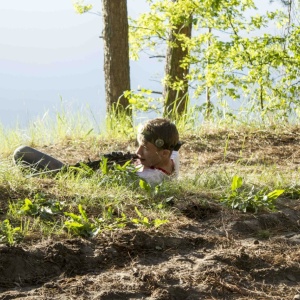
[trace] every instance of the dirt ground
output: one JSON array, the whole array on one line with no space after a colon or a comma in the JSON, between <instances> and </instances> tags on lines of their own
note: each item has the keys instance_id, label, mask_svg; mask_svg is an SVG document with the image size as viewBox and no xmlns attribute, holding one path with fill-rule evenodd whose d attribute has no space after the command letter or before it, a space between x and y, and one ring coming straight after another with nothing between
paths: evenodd
<instances>
[{"instance_id":1,"label":"dirt ground","mask_svg":"<svg viewBox=\"0 0 300 300\"><path fill-rule=\"evenodd\" d=\"M183 199L179 199L174 206L174 213L178 216L176 222L162 227L158 230L130 229L104 234L94 239L46 240L31 244L27 243L12 247L0 245L0 300L15 299L91 299L111 300L136 299L159 300L170 299L187 300L210 299L300 299L300 198L279 200L277 212L246 213L230 210L208 199L205 205L200 205L197 197L206 197L190 193ZM272 164L279 168L290 168L297 174L300 162L300 131L272 134L265 132L246 134L207 134L200 139L191 136L181 150L182 164L182 173L194 173L204 168L217 166L230 168L231 164L238 160L247 167L257 164ZM228 147L224 156L224 146L226 142Z\"/></svg>"}]
</instances>

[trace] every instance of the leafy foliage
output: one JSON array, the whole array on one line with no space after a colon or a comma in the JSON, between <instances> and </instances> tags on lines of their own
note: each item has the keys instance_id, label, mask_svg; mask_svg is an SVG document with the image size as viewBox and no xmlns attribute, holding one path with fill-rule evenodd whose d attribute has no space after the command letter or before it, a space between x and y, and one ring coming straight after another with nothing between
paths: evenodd
<instances>
[{"instance_id":1,"label":"leafy foliage","mask_svg":"<svg viewBox=\"0 0 300 300\"><path fill-rule=\"evenodd\" d=\"M151 221L139 211L137 207L135 207L135 211L139 218L135 218L131 219L132 223L138 225L142 225L148 228L154 226L154 227L158 227L164 224L168 223L168 220L155 219L152 221Z\"/></svg>"},{"instance_id":2,"label":"leafy foliage","mask_svg":"<svg viewBox=\"0 0 300 300\"><path fill-rule=\"evenodd\" d=\"M88 218L86 211L83 209L82 205L78 205L79 215L73 213L65 212L65 216L69 217L64 223L64 225L68 230L71 233L78 236L89 237L95 237L102 230L112 230L125 227L131 223L135 225L142 225L148 228L153 226L157 228L158 227L168 222L168 220L155 219L151 221L145 216L135 207L135 211L139 218L131 218L130 221L124 213L121 214L121 217L115 217L114 212L111 206L103 213L103 217L93 218Z\"/></svg>"},{"instance_id":3,"label":"leafy foliage","mask_svg":"<svg viewBox=\"0 0 300 300\"><path fill-rule=\"evenodd\" d=\"M131 107L136 111L144 112L149 111L153 111L157 113L162 109L163 105L162 101L159 99L150 96L152 92L151 90L147 90L143 88L140 91L136 92L132 90L124 92L124 97L128 100Z\"/></svg>"},{"instance_id":4,"label":"leafy foliage","mask_svg":"<svg viewBox=\"0 0 300 300\"><path fill-rule=\"evenodd\" d=\"M39 193L37 193L34 197L33 201L28 198L24 199L24 203L18 212L19 214L28 215L35 217L39 217L43 220L53 220L54 216L62 213L62 208L63 210L64 203L58 201L53 199L46 199L44 195Z\"/></svg>"},{"instance_id":5,"label":"leafy foliage","mask_svg":"<svg viewBox=\"0 0 300 300\"><path fill-rule=\"evenodd\" d=\"M65 221L64 224L67 229L73 234L80 236L91 237L96 235L99 231L99 227L97 227L96 223L90 220L89 219L85 211L82 207L82 205L78 205L79 213L81 214L77 215L69 212L64 212L65 216L69 217L69 220Z\"/></svg>"},{"instance_id":6,"label":"leafy foliage","mask_svg":"<svg viewBox=\"0 0 300 300\"><path fill-rule=\"evenodd\" d=\"M299 109L295 109L300 90L299 83L299 67L300 59L298 46L300 41L299 26L295 23L291 25L287 16L283 11L275 10L262 15L252 13L256 8L253 0L241 1L230 0L226 1L207 0L203 1L183 0L172 1L166 0L148 0L150 11L140 15L137 20L131 20L131 31L130 36L131 54L133 59L138 59L140 50L153 51L156 55L161 57L165 51L167 36L171 29L185 20L190 20L192 15L193 33L192 38L187 38L184 34L178 33L175 38L181 42L183 48L188 48L188 54L181 62L182 67L190 66L189 74L186 78L193 89L192 103L196 103L198 107L203 107L203 101L206 96L206 102L204 108L209 109L220 107L223 111L223 116L234 117L231 113L232 102L243 99L243 111L246 107L249 113L258 113L264 120L269 113L276 112L278 117L287 120L290 114L299 113ZM284 34L261 33L264 29L274 25L283 29ZM172 89L181 89L181 81L173 83ZM164 83L168 84L167 77ZM176 44L168 46L176 47Z\"/></svg>"},{"instance_id":7,"label":"leafy foliage","mask_svg":"<svg viewBox=\"0 0 300 300\"><path fill-rule=\"evenodd\" d=\"M275 210L275 202L278 197L285 191L283 190L274 190L270 192L266 189L256 191L253 185L250 190L243 188L243 182L242 178L238 176L234 176L232 180L230 193L223 196L219 201L234 209L240 210L244 212L252 211L253 212L257 212L262 209L266 209Z\"/></svg>"},{"instance_id":8,"label":"leafy foliage","mask_svg":"<svg viewBox=\"0 0 300 300\"><path fill-rule=\"evenodd\" d=\"M122 165L115 163L111 166L108 166L107 162L108 161L104 158L100 166L101 172L99 175L98 180L98 184L106 186L107 184L112 185L118 185L116 186L125 185L133 186L137 185L138 180L138 176L136 174L136 168L132 165L130 161L127 162L123 165Z\"/></svg>"},{"instance_id":9,"label":"leafy foliage","mask_svg":"<svg viewBox=\"0 0 300 300\"><path fill-rule=\"evenodd\" d=\"M9 245L13 245L21 240L22 236L21 227L13 227L8 219L3 220L5 221L0 222L0 243L6 243Z\"/></svg>"},{"instance_id":10,"label":"leafy foliage","mask_svg":"<svg viewBox=\"0 0 300 300\"><path fill-rule=\"evenodd\" d=\"M85 5L84 6L84 1L82 0L80 1L73 1L73 6L76 12L76 13L81 14L85 13L90 11L93 7L91 4Z\"/></svg>"}]
</instances>

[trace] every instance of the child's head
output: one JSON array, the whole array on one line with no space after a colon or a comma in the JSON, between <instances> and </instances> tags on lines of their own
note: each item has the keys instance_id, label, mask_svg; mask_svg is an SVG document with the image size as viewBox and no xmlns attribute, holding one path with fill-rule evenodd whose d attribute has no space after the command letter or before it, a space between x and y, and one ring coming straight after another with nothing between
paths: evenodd
<instances>
[{"instance_id":1,"label":"child's head","mask_svg":"<svg viewBox=\"0 0 300 300\"><path fill-rule=\"evenodd\" d=\"M158 149L177 150L178 145L179 141L179 134L175 124L171 123L168 119L162 118L156 118L149 121L145 123L141 129L138 134L138 140L139 144L144 144L145 142L149 142L156 146Z\"/></svg>"},{"instance_id":2,"label":"child's head","mask_svg":"<svg viewBox=\"0 0 300 300\"><path fill-rule=\"evenodd\" d=\"M137 137L139 145L139 147L136 152L140 159L142 165L146 167L163 167L169 163L171 154L173 150L178 150L180 146L179 139L179 135L176 126L168 120L163 118L156 118L145 123L139 132Z\"/></svg>"}]
</instances>

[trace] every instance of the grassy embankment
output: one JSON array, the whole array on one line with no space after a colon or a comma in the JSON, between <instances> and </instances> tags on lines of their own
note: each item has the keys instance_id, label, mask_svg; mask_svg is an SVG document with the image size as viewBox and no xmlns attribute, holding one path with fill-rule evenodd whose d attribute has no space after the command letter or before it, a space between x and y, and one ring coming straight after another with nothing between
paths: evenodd
<instances>
[{"instance_id":1,"label":"grassy embankment","mask_svg":"<svg viewBox=\"0 0 300 300\"><path fill-rule=\"evenodd\" d=\"M17 129L9 131L0 130L0 151L1 155L0 174L0 242L11 244L22 242L30 242L50 238L58 239L76 236L91 237L106 232L128 228L140 227L146 230L156 228L160 229L181 221L181 213L179 208L181 204L192 203L206 205L219 204L223 201L223 205L232 206L244 211L257 212L276 208L277 197L289 199L300 196L300 182L297 162L292 149L290 153L276 146L284 145L291 138L298 142L298 127L292 126L263 127L256 125L243 126L209 123L197 126L188 122L178 124L181 139L186 142L181 151L181 177L177 183L164 183L153 190L144 185L136 178L130 165L124 167L116 166L106 172L94 172L85 167L75 171L57 173L52 176L33 176L23 173L12 162L12 153L17 146L24 144L35 147L69 164L99 158L99 154L118 150L134 152L136 129L126 129L123 124L113 124L99 134L95 132L89 120L79 116L69 117L58 115L56 122L37 121L24 130Z\"/></svg>"}]
</instances>

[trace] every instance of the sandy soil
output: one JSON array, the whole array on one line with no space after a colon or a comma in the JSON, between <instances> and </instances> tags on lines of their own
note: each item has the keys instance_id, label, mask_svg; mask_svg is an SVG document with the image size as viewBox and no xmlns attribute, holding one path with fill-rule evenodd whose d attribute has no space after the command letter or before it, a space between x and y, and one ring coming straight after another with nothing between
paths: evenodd
<instances>
[{"instance_id":1,"label":"sandy soil","mask_svg":"<svg viewBox=\"0 0 300 300\"><path fill-rule=\"evenodd\" d=\"M197 195L190 193L183 199L179 199L173 207L178 221L162 227L158 230L130 229L104 234L94 239L47 240L24 243L15 247L0 246L0 299L101 299L105 300L142 299L152 300L175 299L181 300L216 299L300 299L300 200L298 196L293 199L286 199L279 201L277 212L263 212L256 214L233 211L207 199L206 204L201 205ZM231 133L225 160L224 156L224 144L228 138L228 134L207 135L200 139L191 136L182 150L182 171L191 173L221 164L227 167L238 160L245 163L245 167L259 163L266 164L275 164L280 168L292 168L297 173L300 161L300 137L297 130L277 135L267 133L260 133L260 140L254 132L243 136Z\"/></svg>"}]
</instances>

